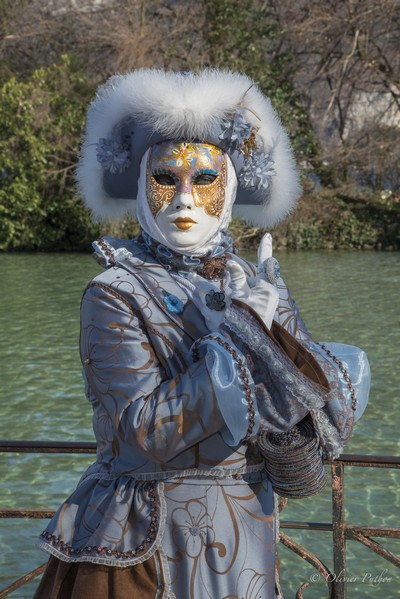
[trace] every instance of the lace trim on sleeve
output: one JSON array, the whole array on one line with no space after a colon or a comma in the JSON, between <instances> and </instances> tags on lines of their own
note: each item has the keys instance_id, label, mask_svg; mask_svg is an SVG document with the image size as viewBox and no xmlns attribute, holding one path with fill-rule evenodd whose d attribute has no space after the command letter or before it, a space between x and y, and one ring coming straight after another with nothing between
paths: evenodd
<instances>
[{"instance_id":1,"label":"lace trim on sleeve","mask_svg":"<svg viewBox=\"0 0 400 599\"><path fill-rule=\"evenodd\" d=\"M313 415L313 420L322 443L327 454L333 457L339 455L342 449L342 443L338 433L323 411L326 400L326 393L301 373L284 353L264 332L260 326L248 312L237 306L233 306L226 311L225 325L247 345L251 339L251 347L264 362L268 365L268 369L283 382L288 392ZM260 416L263 417L263 406L259 405Z\"/></svg>"}]
</instances>

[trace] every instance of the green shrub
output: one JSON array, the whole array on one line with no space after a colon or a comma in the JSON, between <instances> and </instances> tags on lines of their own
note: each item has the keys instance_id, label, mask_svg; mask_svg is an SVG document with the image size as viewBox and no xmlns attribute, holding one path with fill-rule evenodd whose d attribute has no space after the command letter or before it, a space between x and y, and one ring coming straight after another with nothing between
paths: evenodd
<instances>
[{"instance_id":1,"label":"green shrub","mask_svg":"<svg viewBox=\"0 0 400 599\"><path fill-rule=\"evenodd\" d=\"M93 93L81 72L67 56L63 56L58 64L36 70L28 80L22 82L13 77L3 84L0 90L0 249L48 250L55 249L82 249L90 238L97 235L97 229L91 225L87 214L75 193L73 175L87 104Z\"/></svg>"}]
</instances>

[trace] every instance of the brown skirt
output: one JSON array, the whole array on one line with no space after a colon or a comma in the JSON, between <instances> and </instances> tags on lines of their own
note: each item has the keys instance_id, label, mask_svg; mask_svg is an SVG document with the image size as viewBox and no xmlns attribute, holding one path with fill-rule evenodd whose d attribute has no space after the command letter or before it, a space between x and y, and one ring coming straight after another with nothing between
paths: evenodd
<instances>
[{"instance_id":1,"label":"brown skirt","mask_svg":"<svg viewBox=\"0 0 400 599\"><path fill-rule=\"evenodd\" d=\"M45 571L33 599L154 599L162 596L161 569L157 567L156 560L160 566L157 554L140 564L125 568L113 567L83 562L64 562L52 556L49 560Z\"/></svg>"}]
</instances>

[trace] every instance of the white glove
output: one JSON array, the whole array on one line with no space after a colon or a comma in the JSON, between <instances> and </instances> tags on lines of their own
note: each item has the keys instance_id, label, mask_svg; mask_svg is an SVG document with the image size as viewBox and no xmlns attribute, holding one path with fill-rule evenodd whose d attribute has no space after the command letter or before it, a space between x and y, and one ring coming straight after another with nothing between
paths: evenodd
<instances>
[{"instance_id":1,"label":"white glove","mask_svg":"<svg viewBox=\"0 0 400 599\"><path fill-rule=\"evenodd\" d=\"M252 287L249 286L245 272L239 264L233 260L229 260L226 264L230 274L230 285L232 293L232 298L239 299L254 310L264 323L267 328L270 329L279 301L279 294L275 286L266 281L266 272L259 272ZM268 232L260 242L258 253L258 268L262 271L264 263L272 256L272 237Z\"/></svg>"}]
</instances>

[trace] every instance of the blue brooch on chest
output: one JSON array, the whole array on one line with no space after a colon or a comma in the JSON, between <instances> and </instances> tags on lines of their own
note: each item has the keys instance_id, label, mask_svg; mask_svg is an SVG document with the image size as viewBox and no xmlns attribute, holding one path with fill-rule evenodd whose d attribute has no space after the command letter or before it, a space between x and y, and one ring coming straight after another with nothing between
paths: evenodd
<instances>
[{"instance_id":1,"label":"blue brooch on chest","mask_svg":"<svg viewBox=\"0 0 400 599\"><path fill-rule=\"evenodd\" d=\"M226 307L225 295L225 291L218 291L212 290L207 293L205 297L206 305L210 310L221 311Z\"/></svg>"},{"instance_id":2,"label":"blue brooch on chest","mask_svg":"<svg viewBox=\"0 0 400 599\"><path fill-rule=\"evenodd\" d=\"M176 296L172 294L165 294L163 299L166 306L167 311L171 313L179 315L183 313L184 307L184 303Z\"/></svg>"}]
</instances>

